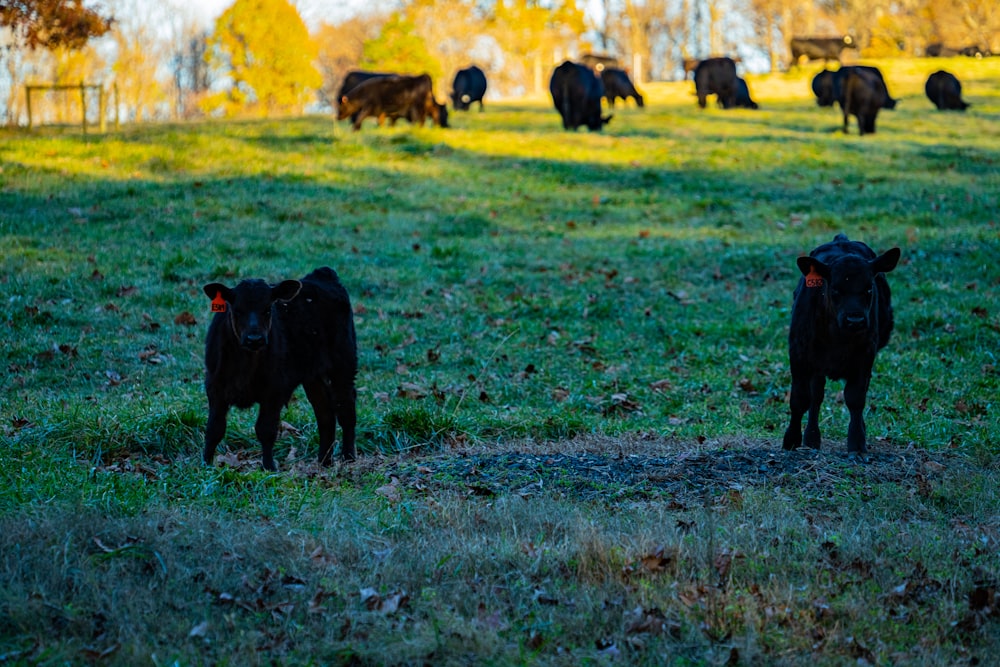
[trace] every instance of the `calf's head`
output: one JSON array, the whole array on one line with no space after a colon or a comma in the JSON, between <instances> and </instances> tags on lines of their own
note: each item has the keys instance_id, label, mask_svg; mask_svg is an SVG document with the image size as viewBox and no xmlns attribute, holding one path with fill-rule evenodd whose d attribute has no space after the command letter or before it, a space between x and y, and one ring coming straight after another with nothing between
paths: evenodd
<instances>
[{"instance_id":1,"label":"calf's head","mask_svg":"<svg viewBox=\"0 0 1000 667\"><path fill-rule=\"evenodd\" d=\"M869 259L853 254L843 254L827 264L813 257L799 257L797 264L806 279L807 288L822 287L828 312L834 316L837 327L844 332L859 333L871 330L877 295L875 280L877 274L891 271L896 267L901 253L899 248L894 248L873 259Z\"/></svg>"},{"instance_id":2,"label":"calf's head","mask_svg":"<svg viewBox=\"0 0 1000 667\"><path fill-rule=\"evenodd\" d=\"M223 313L228 319L231 331L241 347L248 351L258 351L264 349L268 343L271 329L272 307L276 301L289 301L297 295L301 288L301 283L296 280L286 280L273 287L261 279L241 281L234 289L218 283L211 283L204 286L204 292L213 302L213 311Z\"/></svg>"}]
</instances>

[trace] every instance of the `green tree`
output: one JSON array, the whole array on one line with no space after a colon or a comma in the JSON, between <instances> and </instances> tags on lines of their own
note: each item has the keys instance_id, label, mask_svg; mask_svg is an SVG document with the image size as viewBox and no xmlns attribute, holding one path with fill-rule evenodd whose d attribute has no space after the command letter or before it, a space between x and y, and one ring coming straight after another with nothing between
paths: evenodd
<instances>
[{"instance_id":1,"label":"green tree","mask_svg":"<svg viewBox=\"0 0 1000 667\"><path fill-rule=\"evenodd\" d=\"M318 56L318 47L309 34L297 10L286 0L237 0L217 20L206 57L210 65L227 71L230 82L229 89L205 99L205 106L210 112L219 109L227 116L248 112L264 116L283 113L300 112L322 83L322 77L314 65Z\"/></svg>"},{"instance_id":2,"label":"green tree","mask_svg":"<svg viewBox=\"0 0 1000 667\"><path fill-rule=\"evenodd\" d=\"M406 74L429 74L435 81L439 80L442 74L440 63L430 54L425 41L417 32L414 23L397 11L386 21L379 36L365 42L360 66L365 69L388 71Z\"/></svg>"}]
</instances>

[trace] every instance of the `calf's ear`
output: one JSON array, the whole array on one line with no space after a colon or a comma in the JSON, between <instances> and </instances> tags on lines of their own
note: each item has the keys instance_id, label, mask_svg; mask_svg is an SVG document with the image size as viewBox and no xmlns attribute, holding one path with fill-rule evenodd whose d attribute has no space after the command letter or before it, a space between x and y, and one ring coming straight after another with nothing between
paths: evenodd
<instances>
[{"instance_id":1,"label":"calf's ear","mask_svg":"<svg viewBox=\"0 0 1000 667\"><path fill-rule=\"evenodd\" d=\"M271 288L271 294L272 300L279 301L288 301L294 298L299 292L301 288L301 283L297 280L286 280Z\"/></svg>"},{"instance_id":2,"label":"calf's ear","mask_svg":"<svg viewBox=\"0 0 1000 667\"><path fill-rule=\"evenodd\" d=\"M878 273L890 272L896 267L901 255L901 251L898 247L894 247L872 261L872 271Z\"/></svg>"},{"instance_id":3,"label":"calf's ear","mask_svg":"<svg viewBox=\"0 0 1000 667\"><path fill-rule=\"evenodd\" d=\"M219 295L226 301L231 303L233 302L231 289L220 283L211 283L205 285L203 288L204 293L211 299L215 299Z\"/></svg>"},{"instance_id":4,"label":"calf's ear","mask_svg":"<svg viewBox=\"0 0 1000 667\"><path fill-rule=\"evenodd\" d=\"M815 273L828 280L830 277L830 271L828 266L813 257L804 256L797 259L797 265L801 273L805 276Z\"/></svg>"}]
</instances>

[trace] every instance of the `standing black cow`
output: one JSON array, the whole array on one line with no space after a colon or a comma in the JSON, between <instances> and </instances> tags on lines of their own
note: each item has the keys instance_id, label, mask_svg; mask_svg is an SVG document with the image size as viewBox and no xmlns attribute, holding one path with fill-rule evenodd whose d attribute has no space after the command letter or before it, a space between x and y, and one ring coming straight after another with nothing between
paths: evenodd
<instances>
[{"instance_id":1,"label":"standing black cow","mask_svg":"<svg viewBox=\"0 0 1000 667\"><path fill-rule=\"evenodd\" d=\"M719 99L722 104L723 108L739 108L758 109L759 105L751 98L746 81L740 77L736 77L736 87L733 107L727 107L724 100Z\"/></svg>"},{"instance_id":2,"label":"standing black cow","mask_svg":"<svg viewBox=\"0 0 1000 667\"><path fill-rule=\"evenodd\" d=\"M900 258L900 248L894 248L877 257L871 247L838 234L833 241L815 248L808 257L799 257L797 264L802 276L794 293L789 340L789 353L792 382L790 397L791 420L783 439L783 449L790 450L803 445L801 418L808 411L804 445L816 449L820 448L821 436L818 420L827 378L845 380L844 399L850 414L847 441L848 451L854 454L865 454L867 447L863 412L876 353L887 344L894 325L890 288L884 274L894 269Z\"/></svg>"},{"instance_id":3,"label":"standing black cow","mask_svg":"<svg viewBox=\"0 0 1000 667\"><path fill-rule=\"evenodd\" d=\"M479 67L474 65L458 71L454 77L451 96L454 110L468 110L473 102L478 102L480 113L484 110L483 100L487 89L487 80L485 74Z\"/></svg>"},{"instance_id":4,"label":"standing black cow","mask_svg":"<svg viewBox=\"0 0 1000 667\"><path fill-rule=\"evenodd\" d=\"M418 76L393 76L373 78L361 83L341 98L338 108L338 121L350 117L355 130L359 130L364 119L368 117L375 117L380 126L387 117L392 125L400 118L405 118L414 124L423 125L428 117L441 127L447 127L447 109L444 105L437 103L433 96L433 84L429 75L423 74Z\"/></svg>"},{"instance_id":5,"label":"standing black cow","mask_svg":"<svg viewBox=\"0 0 1000 667\"><path fill-rule=\"evenodd\" d=\"M878 67L857 65L855 66L844 66L834 71L824 69L815 76L812 81L812 89L817 98L817 105L822 106L832 106L836 101L842 109L844 105L844 88L843 84L848 74L853 71L861 71L866 72L881 82L881 87L885 89L885 100L882 108L891 109L895 108L898 101L890 96L883 76Z\"/></svg>"},{"instance_id":6,"label":"standing black cow","mask_svg":"<svg viewBox=\"0 0 1000 667\"><path fill-rule=\"evenodd\" d=\"M620 97L624 105L629 96L633 98L638 107L644 107L644 102L643 97L637 90L625 70L607 67L601 70L600 75L605 91L605 96L610 107L613 108L616 99Z\"/></svg>"},{"instance_id":7,"label":"standing black cow","mask_svg":"<svg viewBox=\"0 0 1000 667\"><path fill-rule=\"evenodd\" d=\"M716 57L700 61L695 70L694 79L699 108L706 108L706 99L708 95L715 94L723 108L732 108L736 106L737 75L735 61L727 57Z\"/></svg>"},{"instance_id":8,"label":"standing black cow","mask_svg":"<svg viewBox=\"0 0 1000 667\"><path fill-rule=\"evenodd\" d=\"M281 412L298 386L302 385L314 411L319 433L319 462L330 466L337 422L342 428L342 455L345 460L355 459L357 349L353 317L348 295L334 270L323 266L299 280L287 280L273 286L262 280L244 280L233 289L218 283L205 284L204 291L212 300L214 316L207 332L205 355L206 376L205 385L209 407L203 456L206 465L212 463L217 445L225 435L230 407L247 408L260 404L255 430L262 447L264 469L276 470L273 453Z\"/></svg>"},{"instance_id":9,"label":"standing black cow","mask_svg":"<svg viewBox=\"0 0 1000 667\"><path fill-rule=\"evenodd\" d=\"M792 65L798 66L803 57L810 61L815 60L824 60L824 65L831 60L840 62L841 52L846 48L857 48L855 40L849 35L839 37L793 37L790 41L790 46Z\"/></svg>"},{"instance_id":10,"label":"standing black cow","mask_svg":"<svg viewBox=\"0 0 1000 667\"><path fill-rule=\"evenodd\" d=\"M952 74L943 70L939 70L930 75L925 85L925 93L938 110L952 110L965 111L970 105L961 99L961 85L958 79Z\"/></svg>"},{"instance_id":11,"label":"standing black cow","mask_svg":"<svg viewBox=\"0 0 1000 667\"><path fill-rule=\"evenodd\" d=\"M878 111L886 105L888 94L883 81L868 71L860 69L855 69L848 72L843 81L843 100L842 104L843 118L843 133L848 134L849 116L854 115L857 119L860 135L876 133L876 120Z\"/></svg>"},{"instance_id":12,"label":"standing black cow","mask_svg":"<svg viewBox=\"0 0 1000 667\"><path fill-rule=\"evenodd\" d=\"M604 94L604 86L592 69L584 65L565 61L554 70L549 85L555 108L561 115L564 129L575 130L584 124L590 131L600 131L611 119L612 115L601 117L601 99Z\"/></svg>"}]
</instances>

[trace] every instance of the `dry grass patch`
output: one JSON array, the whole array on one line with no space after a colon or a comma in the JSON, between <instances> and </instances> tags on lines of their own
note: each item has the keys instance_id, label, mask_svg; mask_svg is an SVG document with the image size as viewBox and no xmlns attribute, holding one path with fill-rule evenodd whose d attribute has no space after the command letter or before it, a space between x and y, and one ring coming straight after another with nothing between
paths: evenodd
<instances>
[{"instance_id":1,"label":"dry grass patch","mask_svg":"<svg viewBox=\"0 0 1000 667\"><path fill-rule=\"evenodd\" d=\"M226 468L190 473L194 462L131 462L161 486L184 481L202 499L150 505L137 516L115 518L90 508L60 513L38 509L0 526L0 573L7 584L0 596L4 633L0 650L20 660L44 663L100 658L105 663L166 662L389 664L660 663L664 661L797 663L806 660L940 664L985 657L998 648L994 607L998 570L994 556L1000 534L995 470L984 470L957 456L876 444L870 466L853 466L839 450L784 454L768 443L731 440L690 444L635 434L624 438L585 437L559 443L527 441L497 445L455 445L448 452L363 458L359 465L323 471L302 460L278 478ZM212 504L269 507L273 483L287 502L278 514L210 510ZM135 474L122 468L98 474Z\"/></svg>"}]
</instances>

